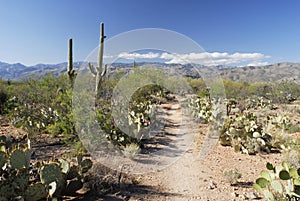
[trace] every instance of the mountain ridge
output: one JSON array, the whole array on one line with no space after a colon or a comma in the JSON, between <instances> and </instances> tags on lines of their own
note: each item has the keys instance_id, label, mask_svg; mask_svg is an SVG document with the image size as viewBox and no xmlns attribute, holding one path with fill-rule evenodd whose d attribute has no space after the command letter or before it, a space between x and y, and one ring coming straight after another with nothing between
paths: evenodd
<instances>
[{"instance_id":1,"label":"mountain ridge","mask_svg":"<svg viewBox=\"0 0 300 201\"><path fill-rule=\"evenodd\" d=\"M235 81L258 82L271 82L283 80L293 80L300 84L300 63L286 62L271 64L263 66L247 66L243 67L227 66L222 65L210 67L201 65L191 64L168 64L156 62L138 62L137 65L142 67L151 65L155 67L164 69L164 71L174 71L182 76L193 77L193 78L210 76L220 76L224 79L227 79ZM56 64L45 64L41 63L31 66L27 66L20 63L16 63L12 64L0 61L0 78L4 80L18 81L27 79L31 77L37 77L44 76L50 73L57 76L67 71L67 62L64 62ZM110 65L110 70L113 71L120 68L125 68L129 70L133 67L133 63L115 63ZM73 63L74 68L77 69L87 62L78 61ZM193 67L197 65L197 69Z\"/></svg>"}]
</instances>

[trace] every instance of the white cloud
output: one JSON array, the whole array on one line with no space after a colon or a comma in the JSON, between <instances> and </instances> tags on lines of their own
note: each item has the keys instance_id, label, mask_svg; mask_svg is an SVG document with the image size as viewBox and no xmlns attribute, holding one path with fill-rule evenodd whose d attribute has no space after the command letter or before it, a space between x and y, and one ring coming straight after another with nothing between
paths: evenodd
<instances>
[{"instance_id":1,"label":"white cloud","mask_svg":"<svg viewBox=\"0 0 300 201\"><path fill-rule=\"evenodd\" d=\"M209 52L204 52L202 53L197 53L179 54L175 54L163 53L160 58L162 59L169 60L165 62L168 63L179 63L183 64L190 63L201 64L210 66L213 65L230 65L234 64L236 65L242 63L249 63L255 64L253 63L261 64L266 63L260 60L268 58L270 57L260 53L237 53L231 54L224 52L223 53L217 52L207 53Z\"/></svg>"},{"instance_id":2,"label":"white cloud","mask_svg":"<svg viewBox=\"0 0 300 201\"><path fill-rule=\"evenodd\" d=\"M160 54L159 53L155 53L151 52L142 54L140 53L130 53L122 52L124 53L120 53L118 56L119 58L128 59L152 59L159 58Z\"/></svg>"},{"instance_id":3,"label":"white cloud","mask_svg":"<svg viewBox=\"0 0 300 201\"><path fill-rule=\"evenodd\" d=\"M260 53L235 53L231 54L226 52L210 52L194 53L180 54L174 53L174 54L163 52L165 53L156 53L152 52L146 53L135 53L137 52L131 53L123 52L118 55L119 58L128 59L157 59L164 60L168 64L177 64L175 63L183 64L192 63L196 64L200 64L208 66L219 65L228 65L245 66L254 65L252 66L265 65L269 63L263 60L271 57Z\"/></svg>"}]
</instances>

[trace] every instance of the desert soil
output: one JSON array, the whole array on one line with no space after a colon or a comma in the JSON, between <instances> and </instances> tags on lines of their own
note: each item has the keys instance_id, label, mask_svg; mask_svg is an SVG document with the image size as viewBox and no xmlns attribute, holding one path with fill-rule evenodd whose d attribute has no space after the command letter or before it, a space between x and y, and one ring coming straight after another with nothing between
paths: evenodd
<instances>
[{"instance_id":1,"label":"desert soil","mask_svg":"<svg viewBox=\"0 0 300 201\"><path fill-rule=\"evenodd\" d=\"M264 169L267 162L277 164L281 162L283 155L279 153L248 155L234 152L232 148L222 146L217 143L213 145L211 149L205 157L201 157L200 152L207 142L206 134L208 129L208 125L190 123L189 117L183 115L182 109L177 101L172 103L164 104L160 106L163 111L165 119L167 123L164 130L167 135L163 136L172 140L183 140L192 137L192 143L186 149L183 155L173 163L166 167L157 171L133 175L134 179L134 184L125 185L120 189L111 194L103 196L82 196L74 199L77 200L129 200L149 201L156 200L160 201L167 200L191 200L203 200L207 201L220 200L228 201L231 200L245 200L260 199L260 196L252 188L252 184L259 175L260 171ZM58 157L70 151L54 139L50 140L52 146L45 146L50 141L46 139L37 141L33 146L37 159L42 159L54 157ZM1 118L0 136L9 134L20 138L24 136L25 132L10 125L7 120ZM224 175L224 170L233 170L237 169L242 176L233 186ZM182 149L184 145L179 144L177 149Z\"/></svg>"}]
</instances>

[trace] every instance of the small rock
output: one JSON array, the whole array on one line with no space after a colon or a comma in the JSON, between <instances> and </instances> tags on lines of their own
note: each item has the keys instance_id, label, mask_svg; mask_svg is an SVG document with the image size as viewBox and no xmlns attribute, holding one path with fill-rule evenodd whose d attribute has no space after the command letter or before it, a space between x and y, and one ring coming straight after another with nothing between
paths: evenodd
<instances>
[{"instance_id":1,"label":"small rock","mask_svg":"<svg viewBox=\"0 0 300 201\"><path fill-rule=\"evenodd\" d=\"M209 187L208 188L212 190L213 189L217 188L217 184L213 181L210 181Z\"/></svg>"},{"instance_id":2,"label":"small rock","mask_svg":"<svg viewBox=\"0 0 300 201\"><path fill-rule=\"evenodd\" d=\"M250 192L245 196L249 199L252 200L253 199L257 199L258 198L257 194L253 193L254 192Z\"/></svg>"}]
</instances>

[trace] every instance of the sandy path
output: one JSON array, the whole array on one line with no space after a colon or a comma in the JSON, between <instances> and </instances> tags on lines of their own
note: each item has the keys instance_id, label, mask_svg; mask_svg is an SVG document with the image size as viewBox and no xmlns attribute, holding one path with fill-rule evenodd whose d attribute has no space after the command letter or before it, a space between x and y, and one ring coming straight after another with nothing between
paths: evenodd
<instances>
[{"instance_id":1,"label":"sandy path","mask_svg":"<svg viewBox=\"0 0 300 201\"><path fill-rule=\"evenodd\" d=\"M224 147L217 144L213 148L204 159L200 159L200 150L206 138L205 134L207 131L207 125L194 124L187 116L182 117L182 112L179 103L163 105L168 120L174 124L181 124L180 129L170 125L165 126L165 132L172 134L176 139L176 136L186 136L193 137L193 142L189 147L184 155L179 158L176 162L165 168L159 171L137 176L140 182L138 187L130 190L130 200L185 200L222 200L226 201L231 200L248 200L256 197L252 185L267 162L278 163L281 161L282 154L271 154L263 156L260 155L252 156L236 153L229 147ZM236 168L242 174L242 178L238 180L237 185L231 185L226 179L224 175L224 170L231 170Z\"/></svg>"}]
</instances>

